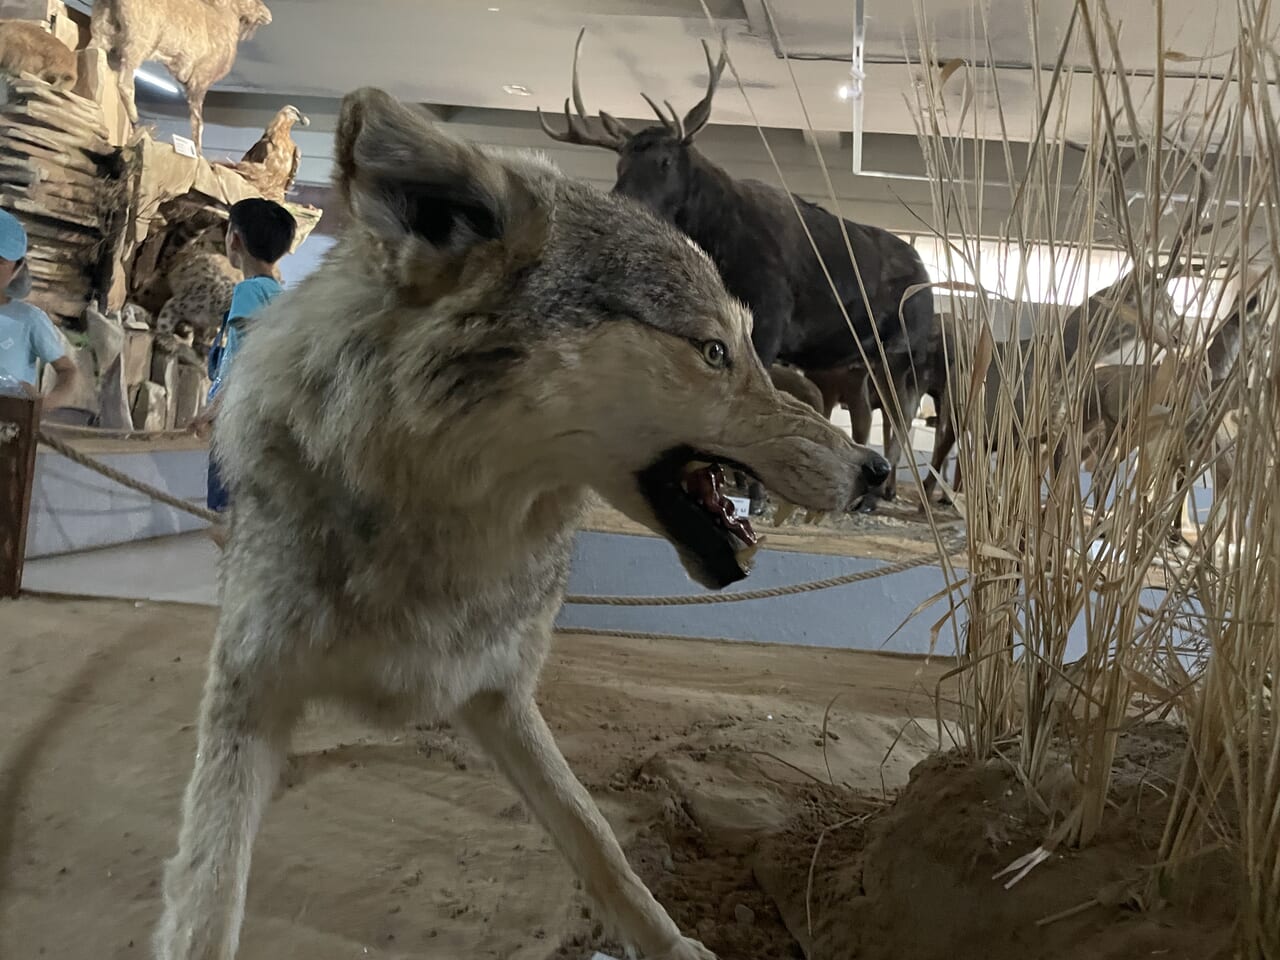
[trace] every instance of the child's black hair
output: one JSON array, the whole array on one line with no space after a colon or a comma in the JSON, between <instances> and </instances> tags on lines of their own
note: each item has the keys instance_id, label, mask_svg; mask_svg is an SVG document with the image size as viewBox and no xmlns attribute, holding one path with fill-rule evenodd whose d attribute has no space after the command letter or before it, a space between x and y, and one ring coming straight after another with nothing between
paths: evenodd
<instances>
[{"instance_id":1,"label":"child's black hair","mask_svg":"<svg viewBox=\"0 0 1280 960\"><path fill-rule=\"evenodd\" d=\"M254 259L273 264L287 254L293 242L297 227L294 217L281 204L262 198L247 198L236 203L230 208L228 229L233 230L239 235L246 251Z\"/></svg>"}]
</instances>

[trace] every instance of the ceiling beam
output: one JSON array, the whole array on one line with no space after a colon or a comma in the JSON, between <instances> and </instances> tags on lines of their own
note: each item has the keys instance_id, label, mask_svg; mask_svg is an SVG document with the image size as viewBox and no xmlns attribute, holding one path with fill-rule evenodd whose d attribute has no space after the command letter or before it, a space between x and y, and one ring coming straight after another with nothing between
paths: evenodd
<instances>
[{"instance_id":1,"label":"ceiling beam","mask_svg":"<svg viewBox=\"0 0 1280 960\"><path fill-rule=\"evenodd\" d=\"M439 104L423 103L418 105L433 118L437 122L445 123L455 118L462 109L460 106Z\"/></svg>"},{"instance_id":2,"label":"ceiling beam","mask_svg":"<svg viewBox=\"0 0 1280 960\"><path fill-rule=\"evenodd\" d=\"M753 36L773 41L773 35L764 6L764 0L743 0L743 7L745 11L750 31Z\"/></svg>"},{"instance_id":3,"label":"ceiling beam","mask_svg":"<svg viewBox=\"0 0 1280 960\"><path fill-rule=\"evenodd\" d=\"M817 145L821 150L837 150L841 147L842 135L840 131L812 130L801 130L802 137L806 145L811 146Z\"/></svg>"}]
</instances>

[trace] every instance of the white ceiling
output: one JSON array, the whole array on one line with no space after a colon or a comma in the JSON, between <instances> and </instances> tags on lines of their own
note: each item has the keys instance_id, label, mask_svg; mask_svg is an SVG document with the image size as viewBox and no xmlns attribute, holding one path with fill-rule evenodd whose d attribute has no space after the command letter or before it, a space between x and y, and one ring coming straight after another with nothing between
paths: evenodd
<instances>
[{"instance_id":1,"label":"white ceiling","mask_svg":"<svg viewBox=\"0 0 1280 960\"><path fill-rule=\"evenodd\" d=\"M235 69L218 89L288 96L338 97L359 85L376 84L409 101L465 107L558 111L569 90L570 61L577 29L587 27L581 67L584 98L592 111L602 108L628 119L650 116L640 91L685 111L702 96L707 74L699 41L727 28L731 57L759 123L769 128L805 128L797 86L815 130L851 130L852 110L835 92L848 80L854 0L705 0L717 23L713 30L696 0L268 0L275 21L242 46ZM920 57L915 8L926 6L934 62L957 56L1005 64L998 72L1003 114L1015 138L1026 138L1034 126L1033 59L1028 0L988 0L984 9L966 0L866 0L867 39L864 128L868 132L915 134L903 97L911 93L915 68L902 62ZM1236 5L1195 0L1165 0L1166 48L1197 55L1231 46ZM1156 67L1155 6L1150 0L1111 0L1109 7L1122 24L1121 43L1125 68L1150 71ZM1039 62L1049 65L1056 57L1073 0L1039 0ZM713 123L751 124L753 115L730 75L715 103ZM793 55L844 58L844 62L810 59L791 61L794 83L769 34L770 13L782 45ZM1069 132L1080 135L1089 128L1089 103L1077 95ZM503 92L506 84L521 84L533 92L527 98ZM1169 103L1182 101L1177 81L1166 90ZM1072 50L1069 61L1087 66L1087 51ZM1196 65L1169 62L1169 69L1192 70Z\"/></svg>"}]
</instances>

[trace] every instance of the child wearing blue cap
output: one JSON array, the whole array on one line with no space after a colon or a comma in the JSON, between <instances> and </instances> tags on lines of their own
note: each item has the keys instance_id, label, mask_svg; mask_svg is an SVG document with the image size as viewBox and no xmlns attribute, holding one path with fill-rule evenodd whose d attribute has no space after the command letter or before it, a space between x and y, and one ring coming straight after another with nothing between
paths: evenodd
<instances>
[{"instance_id":1,"label":"child wearing blue cap","mask_svg":"<svg viewBox=\"0 0 1280 960\"><path fill-rule=\"evenodd\" d=\"M208 438L215 420L223 387L235 356L244 343L247 321L284 291L278 277L277 264L291 249L296 232L296 220L282 205L266 199L249 198L235 204L230 208L225 250L229 260L246 277L234 287L230 306L209 353L208 370L212 382L208 396L208 405L190 427L198 437ZM220 514L230 506L229 493L222 483L216 462L211 455L209 460L207 506ZM215 542L222 547L226 530L218 524L209 531Z\"/></svg>"},{"instance_id":2,"label":"child wearing blue cap","mask_svg":"<svg viewBox=\"0 0 1280 960\"><path fill-rule=\"evenodd\" d=\"M39 361L50 364L57 373L56 385L44 399L43 405L46 410L65 406L76 388L78 368L67 354L62 336L46 314L38 308L22 301L30 293L31 283L29 268L26 262L27 235L20 222L9 212L0 209L0 389L13 383L33 397L38 396Z\"/></svg>"}]
</instances>

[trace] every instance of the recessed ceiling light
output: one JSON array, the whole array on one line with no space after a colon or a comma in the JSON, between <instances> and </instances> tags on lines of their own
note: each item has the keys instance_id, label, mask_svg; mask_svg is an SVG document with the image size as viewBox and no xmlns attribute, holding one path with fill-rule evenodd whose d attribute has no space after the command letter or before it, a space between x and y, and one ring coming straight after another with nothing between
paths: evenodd
<instances>
[{"instance_id":1,"label":"recessed ceiling light","mask_svg":"<svg viewBox=\"0 0 1280 960\"><path fill-rule=\"evenodd\" d=\"M532 92L529 88L521 84L506 84L502 86L502 90L508 94L519 96L530 96Z\"/></svg>"},{"instance_id":2,"label":"recessed ceiling light","mask_svg":"<svg viewBox=\"0 0 1280 960\"><path fill-rule=\"evenodd\" d=\"M837 95L840 100L848 100L851 95L851 87L847 84L842 84L837 89Z\"/></svg>"},{"instance_id":3,"label":"recessed ceiling light","mask_svg":"<svg viewBox=\"0 0 1280 960\"><path fill-rule=\"evenodd\" d=\"M500 12L500 7L488 7L487 10L494 13Z\"/></svg>"}]
</instances>

